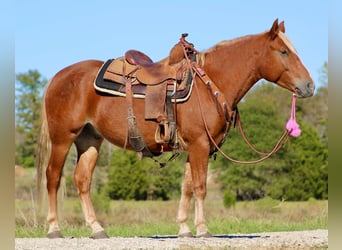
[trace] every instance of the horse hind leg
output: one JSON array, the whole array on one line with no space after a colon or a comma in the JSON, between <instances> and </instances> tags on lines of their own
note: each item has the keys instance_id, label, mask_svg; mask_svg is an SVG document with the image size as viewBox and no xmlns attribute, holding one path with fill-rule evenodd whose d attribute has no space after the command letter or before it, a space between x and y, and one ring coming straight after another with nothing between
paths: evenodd
<instances>
[{"instance_id":1,"label":"horse hind leg","mask_svg":"<svg viewBox=\"0 0 342 250\"><path fill-rule=\"evenodd\" d=\"M90 190L92 178L93 173L99 153L99 149L103 140L103 139L95 130L92 125L88 124L83 128L81 133L75 141L78 157L77 165L74 174L74 179L78 192L82 207L82 208L87 225L89 225L92 231L92 238L97 239L104 238L108 238L108 236L105 232L103 228L97 220L93 204L91 198L90 194Z\"/></svg>"},{"instance_id":2,"label":"horse hind leg","mask_svg":"<svg viewBox=\"0 0 342 250\"><path fill-rule=\"evenodd\" d=\"M57 192L59 188L61 179L62 171L66 157L72 143L72 140L62 143L57 143L59 144L53 143L51 145L51 154L49 162L46 171L46 175L48 196L49 206L47 218L47 222L49 223L49 229L47 237L50 238L62 238L63 236L60 231L58 222L57 203Z\"/></svg>"}]
</instances>

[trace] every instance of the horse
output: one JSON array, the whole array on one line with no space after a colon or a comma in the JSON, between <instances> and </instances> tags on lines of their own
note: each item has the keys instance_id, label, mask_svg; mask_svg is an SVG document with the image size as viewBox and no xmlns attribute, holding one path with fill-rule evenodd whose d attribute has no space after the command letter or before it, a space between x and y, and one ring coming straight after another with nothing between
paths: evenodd
<instances>
[{"instance_id":1,"label":"horse","mask_svg":"<svg viewBox=\"0 0 342 250\"><path fill-rule=\"evenodd\" d=\"M97 60L86 60L71 65L61 70L53 76L46 88L43 99L39 151L38 171L41 181L45 169L48 200L48 208L47 221L49 225L48 238L63 238L58 221L57 208L57 194L66 157L72 144L76 144L77 160L74 178L86 223L91 229L91 238L109 238L104 229L97 220L90 194L92 176L99 153L100 146L104 139L117 146L129 150L135 150L127 142L127 103L126 98L100 94L94 89L93 82L104 62ZM230 40L221 41L212 47L200 53L198 63L218 91L231 117L239 102L253 85L262 79L272 82L288 90L300 98L306 98L313 95L315 86L309 72L302 62L293 44L285 33L284 21L280 22L276 19L269 30L256 34L252 34ZM187 101L176 105L178 135L187 154L181 186L181 194L177 216L179 226L178 237L210 237L211 233L206 225L204 210L204 205L209 157L214 148L214 144L219 144L225 136L232 122L218 111L217 104L199 74L194 74L194 84L193 91ZM152 153L157 154L173 150L166 145L162 146L155 141L156 122L144 119L144 99L133 98L132 104L134 108L137 123L147 146ZM195 199L195 223L196 235L191 232L188 221L191 198Z\"/></svg>"}]
</instances>

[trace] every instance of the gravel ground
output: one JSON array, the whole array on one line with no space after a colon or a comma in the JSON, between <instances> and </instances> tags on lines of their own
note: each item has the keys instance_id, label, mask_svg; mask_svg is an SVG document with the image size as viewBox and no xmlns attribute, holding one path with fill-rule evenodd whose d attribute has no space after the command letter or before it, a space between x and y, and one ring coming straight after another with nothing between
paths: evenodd
<instances>
[{"instance_id":1,"label":"gravel ground","mask_svg":"<svg viewBox=\"0 0 342 250\"><path fill-rule=\"evenodd\" d=\"M313 230L311 231L281 232L270 232L250 234L215 235L215 237L209 238L178 238L171 236L137 237L112 237L108 239L99 240L95 240L88 238L69 238L61 239L33 238L19 238L15 239L15 249L20 250L42 249L47 250L51 249L65 250L69 249L74 250L80 249L85 250L126 249L181 249L185 250L198 249L269 249L328 249L328 230Z\"/></svg>"}]
</instances>

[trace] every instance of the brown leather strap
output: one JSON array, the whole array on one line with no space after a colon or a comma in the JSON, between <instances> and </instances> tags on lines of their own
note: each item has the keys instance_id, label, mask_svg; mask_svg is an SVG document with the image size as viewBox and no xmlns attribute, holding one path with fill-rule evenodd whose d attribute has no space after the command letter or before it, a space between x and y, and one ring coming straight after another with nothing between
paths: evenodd
<instances>
[{"instance_id":1,"label":"brown leather strap","mask_svg":"<svg viewBox=\"0 0 342 250\"><path fill-rule=\"evenodd\" d=\"M216 84L213 83L209 77L205 72L198 64L197 62L192 62L192 67L202 81L206 86L210 93L216 105L217 112L221 115L224 115L227 122L231 121L233 116L233 112L229 106L224 96L216 85Z\"/></svg>"},{"instance_id":2,"label":"brown leather strap","mask_svg":"<svg viewBox=\"0 0 342 250\"><path fill-rule=\"evenodd\" d=\"M132 114L133 116L133 100L132 102L133 97L132 90L132 84L131 79L130 77L126 77L126 65L124 62L122 65L123 69L122 67L123 76L122 76L125 82L126 94L126 100L128 105L129 113L131 109Z\"/></svg>"},{"instance_id":3,"label":"brown leather strap","mask_svg":"<svg viewBox=\"0 0 342 250\"><path fill-rule=\"evenodd\" d=\"M224 115L227 122L230 122L233 115L233 111L232 111L223 95L219 89L211 80L204 70L199 66L197 62L189 59L189 57L193 56L197 57L200 53L194 48L193 44L189 43L184 39L189 35L185 33L180 39L180 42L182 45L184 56L185 57L189 68L192 72L193 79L195 80L196 74L206 86L210 93L216 105L217 110L220 115Z\"/></svg>"},{"instance_id":4,"label":"brown leather strap","mask_svg":"<svg viewBox=\"0 0 342 250\"><path fill-rule=\"evenodd\" d=\"M128 135L127 133L128 139L129 141L134 150L137 152L140 157L146 156L147 157L152 157L154 156L147 146L143 137L137 125L136 120L133 109L133 102L132 85L131 78L127 77L126 79L125 77L126 83L126 99L128 107L128 112L127 123Z\"/></svg>"}]
</instances>

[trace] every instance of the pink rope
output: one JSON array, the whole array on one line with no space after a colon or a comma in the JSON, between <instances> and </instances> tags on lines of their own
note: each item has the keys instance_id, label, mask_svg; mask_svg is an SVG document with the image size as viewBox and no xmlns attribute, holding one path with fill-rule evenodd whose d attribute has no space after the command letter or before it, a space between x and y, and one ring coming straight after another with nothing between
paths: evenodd
<instances>
[{"instance_id":1,"label":"pink rope","mask_svg":"<svg viewBox=\"0 0 342 250\"><path fill-rule=\"evenodd\" d=\"M296 137L300 136L301 132L301 128L300 130L298 123L296 121L296 96L294 93L293 96L292 103L291 116L286 125L286 129L289 131L289 135L295 137Z\"/></svg>"}]
</instances>

